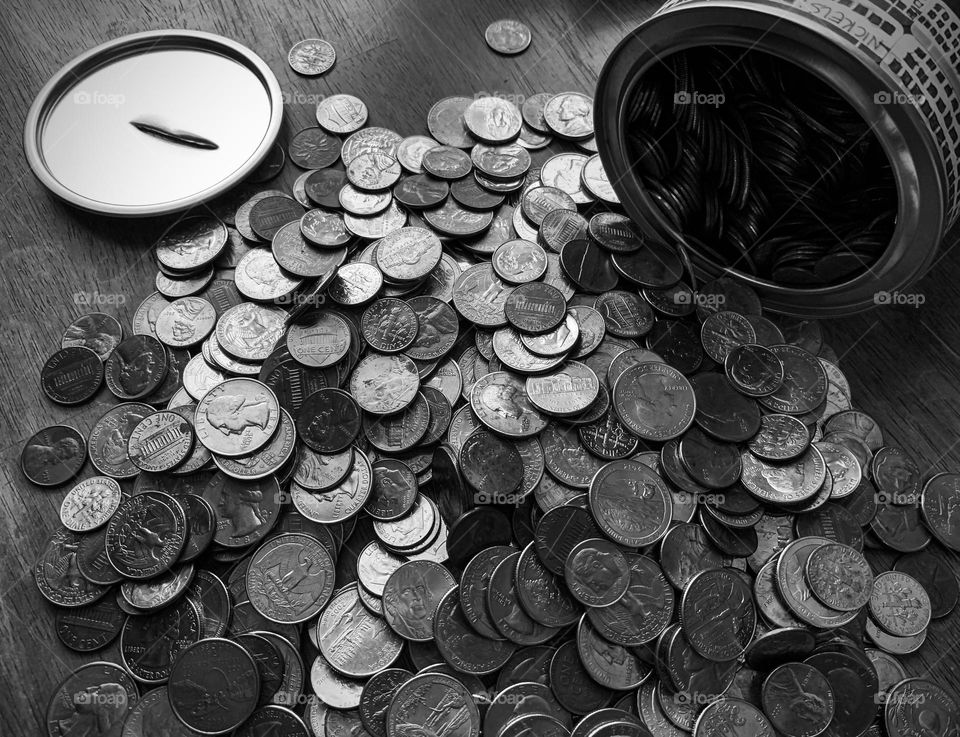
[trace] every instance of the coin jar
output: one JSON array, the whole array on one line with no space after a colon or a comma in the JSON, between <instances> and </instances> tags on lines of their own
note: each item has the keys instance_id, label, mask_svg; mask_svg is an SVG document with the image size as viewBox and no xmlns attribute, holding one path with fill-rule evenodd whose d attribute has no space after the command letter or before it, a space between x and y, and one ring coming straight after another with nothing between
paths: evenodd
<instances>
[{"instance_id":1,"label":"coin jar","mask_svg":"<svg viewBox=\"0 0 960 737\"><path fill-rule=\"evenodd\" d=\"M831 0L793 3L776 0L672 0L632 32L613 51L600 74L595 99L596 138L603 164L626 210L646 237L678 244L688 253L695 273L706 280L724 274L755 288L770 311L798 316L828 316L860 311L892 300L935 264L941 240L960 215L960 17L943 2L932 0L918 4L872 0L854 3ZM743 201L727 204L719 197L721 213L705 216L717 226L694 232L688 220L677 220L677 204L702 211L703 187L680 187L673 202L665 204L635 135L650 80L667 72L669 97L661 99L659 128L645 131L647 145L667 149L658 153L661 170L675 173L689 153L666 146L676 129L703 133L713 108L733 104L732 120L745 118L744 105L752 105L771 117L774 145L766 147L748 139L733 146L751 152L753 188L767 211L733 239L740 251L720 241L742 222ZM842 191L843 207L833 194L822 196L829 214L804 212L772 189L811 196L814 205L824 178L846 175L852 163L844 140L834 147L840 157L831 165L816 159L803 145L790 150L791 130L806 128L808 139L829 139L834 133L819 121L829 118L832 103L809 106L821 89L848 108L844 126L856 115L878 158L877 171L865 168L860 183ZM797 187L776 159L789 155L818 174L810 189ZM722 126L714 141L727 137L719 153L706 151L722 164L731 160L729 136L741 133ZM776 239L779 261L771 267L748 262ZM874 204L875 182L888 176L889 186ZM817 234L811 237L799 224L807 214ZM722 69L708 64L718 54L731 62ZM764 75L771 75L781 85L773 90ZM881 216L868 207L879 203Z\"/></svg>"}]
</instances>

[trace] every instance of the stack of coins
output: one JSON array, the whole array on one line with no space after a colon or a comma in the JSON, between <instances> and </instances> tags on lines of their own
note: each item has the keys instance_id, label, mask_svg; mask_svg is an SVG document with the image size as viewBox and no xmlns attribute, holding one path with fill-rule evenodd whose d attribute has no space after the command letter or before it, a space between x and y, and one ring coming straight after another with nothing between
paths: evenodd
<instances>
[{"instance_id":1,"label":"stack of coins","mask_svg":"<svg viewBox=\"0 0 960 737\"><path fill-rule=\"evenodd\" d=\"M277 175L286 159L304 169L291 189L245 190L175 224L156 243L157 287L137 309L131 330L102 313L79 316L42 370L42 389L52 401L70 405L94 398L110 406L86 433L63 425L40 430L23 448L22 472L38 486L62 486L93 465L62 499L61 518L34 570L41 595L56 607L56 635L71 650L109 653L68 675L50 698L48 729L61 734L96 723L98 734L149 735L161 726L177 734L293 735L573 735L577 737L878 735L951 734L960 718L955 698L929 680L910 678L897 657L920 648L931 620L954 609L959 588L939 553L960 548L960 474L941 474L924 482L916 462L852 402L851 388L816 322L769 319L752 290L725 278L696 288L679 253L642 237L622 212L594 148L590 97L568 92L530 96L521 106L497 97L446 98L430 108L425 133L407 137L367 123L369 111L359 98L339 93L318 104L317 123L268 160L255 179ZM306 72L333 60L319 48L291 55ZM889 572L863 554L875 546L903 553Z\"/></svg>"},{"instance_id":2,"label":"stack of coins","mask_svg":"<svg viewBox=\"0 0 960 737\"><path fill-rule=\"evenodd\" d=\"M839 283L865 272L885 250L893 235L898 197L892 167L870 125L831 85L785 60L761 51L727 46L705 46L667 56L642 75L629 104L628 140L634 169L655 206L698 255L722 267L729 266L785 285L814 286ZM880 92L874 102L883 105L886 93Z\"/></svg>"}]
</instances>

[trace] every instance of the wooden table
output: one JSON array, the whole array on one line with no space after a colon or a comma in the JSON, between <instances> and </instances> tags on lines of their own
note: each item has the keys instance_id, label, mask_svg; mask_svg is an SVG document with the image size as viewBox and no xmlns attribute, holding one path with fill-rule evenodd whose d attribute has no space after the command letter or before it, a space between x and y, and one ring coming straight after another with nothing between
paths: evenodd
<instances>
[{"instance_id":1,"label":"wooden table","mask_svg":"<svg viewBox=\"0 0 960 737\"><path fill-rule=\"evenodd\" d=\"M571 89L591 92L602 64L614 45L657 6L647 0L528 0L524 2L451 3L447 0L379 0L200 3L77 0L62 7L20 0L6 10L2 46L3 76L2 227L0 342L0 415L5 433L0 481L0 672L5 693L0 705L0 734L40 735L48 697L57 681L80 664L101 658L116 659L116 647L88 656L75 655L59 643L54 632L54 611L36 591L31 567L58 522L58 510L66 488L47 490L32 486L19 471L18 457L25 439L45 425L68 421L86 434L97 417L115 402L104 388L91 404L67 409L46 401L38 386L39 367L58 346L64 325L89 308L82 301L99 296L102 310L113 313L128 327L135 307L153 288L151 245L164 227L160 221L116 221L81 213L55 200L30 173L22 150L21 133L26 113L38 89L61 65L88 48L118 36L152 29L185 28L219 33L248 45L273 68L288 99L281 141L312 123L316 96L345 91L361 97L370 107L370 124L388 126L404 135L426 133L425 118L431 104L442 97L483 92L519 95ZM935 271L915 288L926 299L923 307L889 307L824 325L852 385L855 404L878 418L890 442L901 445L916 458L925 475L960 468L960 327L956 306L960 291L951 275L960 273L957 249L947 248ZM921 654L903 659L910 674L927 675L958 692L960 672L955 668L960 620L953 617L933 623ZM318 79L299 78L286 64L286 53L294 41L321 36L336 46L336 67ZM500 57L487 48L482 34L489 21L515 16L532 27L534 39L529 51L517 57ZM282 184L289 189L294 173L288 164ZM959 557L950 554L949 561L956 571Z\"/></svg>"}]
</instances>

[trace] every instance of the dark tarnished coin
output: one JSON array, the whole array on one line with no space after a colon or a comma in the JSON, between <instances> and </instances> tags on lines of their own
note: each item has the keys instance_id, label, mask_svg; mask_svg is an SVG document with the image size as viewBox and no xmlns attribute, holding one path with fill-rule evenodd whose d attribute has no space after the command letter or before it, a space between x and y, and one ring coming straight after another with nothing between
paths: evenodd
<instances>
[{"instance_id":1,"label":"dark tarnished coin","mask_svg":"<svg viewBox=\"0 0 960 737\"><path fill-rule=\"evenodd\" d=\"M458 672L476 675L484 675L497 671L505 664L516 648L514 644L506 640L487 638L477 633L470 624L461 606L458 586L453 586L440 600L434 620L434 636L437 647L444 659L454 667Z\"/></svg>"},{"instance_id":2,"label":"dark tarnished coin","mask_svg":"<svg viewBox=\"0 0 960 737\"><path fill-rule=\"evenodd\" d=\"M693 727L693 734L697 737L718 734L734 734L738 737L775 737L774 729L766 715L752 704L742 699L725 697L710 703L700 712Z\"/></svg>"},{"instance_id":3,"label":"dark tarnished coin","mask_svg":"<svg viewBox=\"0 0 960 737\"><path fill-rule=\"evenodd\" d=\"M320 207L331 210L339 209L339 193L344 185L348 184L346 173L342 168L326 168L317 170L309 174L304 183L306 195L314 203ZM298 217L302 217L302 211Z\"/></svg>"},{"instance_id":4,"label":"dark tarnished coin","mask_svg":"<svg viewBox=\"0 0 960 737\"><path fill-rule=\"evenodd\" d=\"M377 460L373 465L373 484L371 494L365 505L366 512L375 520L388 521L399 519L409 511L416 500L418 492L418 484L416 476L404 462L390 458Z\"/></svg>"},{"instance_id":5,"label":"dark tarnished coin","mask_svg":"<svg viewBox=\"0 0 960 737\"><path fill-rule=\"evenodd\" d=\"M295 134L288 145L288 154L290 159L296 166L309 170L325 168L336 162L339 158L341 143L340 139L327 133L319 127L312 127L301 130Z\"/></svg>"},{"instance_id":6,"label":"dark tarnished coin","mask_svg":"<svg viewBox=\"0 0 960 737\"><path fill-rule=\"evenodd\" d=\"M535 548L539 557L549 571L557 575L563 575L566 561L574 546L582 540L601 537L602 534L589 511L578 507L568 506L559 506L545 513L536 526L535 535Z\"/></svg>"},{"instance_id":7,"label":"dark tarnished coin","mask_svg":"<svg viewBox=\"0 0 960 737\"><path fill-rule=\"evenodd\" d=\"M550 684L556 698L565 709L579 715L587 714L606 705L612 696L611 691L594 681L582 664L575 641L567 641L557 649L551 661L550 670Z\"/></svg>"},{"instance_id":8,"label":"dark tarnished coin","mask_svg":"<svg viewBox=\"0 0 960 737\"><path fill-rule=\"evenodd\" d=\"M461 607L464 615L472 628L483 637L494 640L503 638L493 620L487 606L488 591L492 574L501 561L516 552L514 548L504 545L493 545L483 548L472 557L464 567L458 591Z\"/></svg>"},{"instance_id":9,"label":"dark tarnished coin","mask_svg":"<svg viewBox=\"0 0 960 737\"><path fill-rule=\"evenodd\" d=\"M871 462L870 475L877 490L886 504L907 505L916 505L920 497L921 489L920 472L914 460L902 449L892 446L883 446L876 451Z\"/></svg>"},{"instance_id":10,"label":"dark tarnished coin","mask_svg":"<svg viewBox=\"0 0 960 737\"><path fill-rule=\"evenodd\" d=\"M593 294L601 294L615 288L619 279L606 252L588 239L577 239L565 243L560 253L560 264L564 272L580 290Z\"/></svg>"},{"instance_id":11,"label":"dark tarnished coin","mask_svg":"<svg viewBox=\"0 0 960 737\"><path fill-rule=\"evenodd\" d=\"M807 658L804 662L820 671L828 679L835 696L835 714L827 733L846 736L863 735L876 717L878 700L883 697L877 672L873 666L861 657L841 652L818 652Z\"/></svg>"},{"instance_id":12,"label":"dark tarnished coin","mask_svg":"<svg viewBox=\"0 0 960 737\"><path fill-rule=\"evenodd\" d=\"M505 302L504 311L508 322L519 330L528 333L542 333L550 331L557 327L566 318L566 301L562 293L557 288L542 282L528 282L515 288Z\"/></svg>"},{"instance_id":13,"label":"dark tarnished coin","mask_svg":"<svg viewBox=\"0 0 960 737\"><path fill-rule=\"evenodd\" d=\"M495 628L501 636L518 645L532 645L541 644L555 636L560 629L546 626L531 617L521 605L518 592L517 566L521 553L514 552L500 560L491 573L486 593L487 610Z\"/></svg>"},{"instance_id":14,"label":"dark tarnished coin","mask_svg":"<svg viewBox=\"0 0 960 737\"><path fill-rule=\"evenodd\" d=\"M452 575L440 564L425 560L416 560L403 565L393 572L385 585L383 596L384 616L391 629L405 639L423 642L433 638L433 626L439 601L456 583Z\"/></svg>"},{"instance_id":15,"label":"dark tarnished coin","mask_svg":"<svg viewBox=\"0 0 960 737\"><path fill-rule=\"evenodd\" d=\"M828 381L824 368L816 357L803 349L789 344L768 347L782 363L784 378L781 387L772 394L760 397L758 401L770 410L787 414L798 415L810 412L823 402L827 395Z\"/></svg>"},{"instance_id":16,"label":"dark tarnished coin","mask_svg":"<svg viewBox=\"0 0 960 737\"><path fill-rule=\"evenodd\" d=\"M485 429L479 429L473 433L464 441L459 457L465 480L480 494L492 500L511 494L519 488L523 475L523 464L521 456L513 443L498 437Z\"/></svg>"},{"instance_id":17,"label":"dark tarnished coin","mask_svg":"<svg viewBox=\"0 0 960 737\"><path fill-rule=\"evenodd\" d=\"M730 661L740 656L753 638L756 622L756 614L752 592L748 583L734 571L724 568L704 570L694 577L684 591L680 608L680 622L686 636L694 650L707 659L720 662Z\"/></svg>"},{"instance_id":18,"label":"dark tarnished coin","mask_svg":"<svg viewBox=\"0 0 960 737\"><path fill-rule=\"evenodd\" d=\"M760 428L761 416L756 400L745 396L736 390L724 374L712 372L696 374L690 381L696 396L697 404L695 421L707 433L721 440L729 442L745 442L752 438Z\"/></svg>"},{"instance_id":19,"label":"dark tarnished coin","mask_svg":"<svg viewBox=\"0 0 960 737\"><path fill-rule=\"evenodd\" d=\"M485 210L492 210L502 205L505 199L505 195L487 190L478 183L475 177L468 176L450 183L449 191L453 198L462 205L467 208Z\"/></svg>"},{"instance_id":20,"label":"dark tarnished coin","mask_svg":"<svg viewBox=\"0 0 960 737\"><path fill-rule=\"evenodd\" d=\"M168 471L177 467L189 456L194 444L194 432L191 424L178 413L171 411L160 411L147 416L136 425L129 437L127 451L131 462L143 471L158 473Z\"/></svg>"},{"instance_id":21,"label":"dark tarnished coin","mask_svg":"<svg viewBox=\"0 0 960 737\"><path fill-rule=\"evenodd\" d=\"M696 482L710 489L725 489L736 483L741 476L741 462L740 453L736 445L717 441L711 438L698 428L691 428L681 439L678 447L680 459L685 469Z\"/></svg>"},{"instance_id":22,"label":"dark tarnished coin","mask_svg":"<svg viewBox=\"0 0 960 737\"><path fill-rule=\"evenodd\" d=\"M595 538L581 541L575 545L567 557L564 568L564 577L571 594L579 601L587 606L602 607L611 605L622 597L629 585L630 573L626 559L618 547L608 540Z\"/></svg>"},{"instance_id":23,"label":"dark tarnished coin","mask_svg":"<svg viewBox=\"0 0 960 737\"><path fill-rule=\"evenodd\" d=\"M406 725L426 725L438 735L456 735L460 737L479 737L481 724L480 713L474 698L463 684L454 677L440 673L421 673L407 681L397 689L386 715L387 737L403 737L411 727Z\"/></svg>"},{"instance_id":24,"label":"dark tarnished coin","mask_svg":"<svg viewBox=\"0 0 960 737\"><path fill-rule=\"evenodd\" d=\"M778 390L784 381L783 365L774 353L764 346L755 344L740 344L728 351L724 360L724 368L727 376L737 389L748 396L757 397L769 395Z\"/></svg>"},{"instance_id":25,"label":"dark tarnished coin","mask_svg":"<svg viewBox=\"0 0 960 737\"><path fill-rule=\"evenodd\" d=\"M601 608L588 608L587 615L593 625L606 640L625 646L637 646L651 641L660 635L669 624L674 612L674 593L657 562L645 556L632 553L624 553L629 567L630 578L627 590L621 598L609 606Z\"/></svg>"},{"instance_id":26,"label":"dark tarnished coin","mask_svg":"<svg viewBox=\"0 0 960 737\"><path fill-rule=\"evenodd\" d=\"M918 581L929 596L931 603L931 617L935 619L945 617L954 610L960 597L960 586L948 563L933 552L924 551L900 556L894 566L894 570L906 573Z\"/></svg>"},{"instance_id":27,"label":"dark tarnished coin","mask_svg":"<svg viewBox=\"0 0 960 737\"><path fill-rule=\"evenodd\" d=\"M824 731L833 719L835 708L835 695L826 677L813 666L802 663L787 663L776 668L765 679L762 689L762 701L764 711L778 732L786 737L813 737Z\"/></svg>"},{"instance_id":28,"label":"dark tarnished coin","mask_svg":"<svg viewBox=\"0 0 960 737\"><path fill-rule=\"evenodd\" d=\"M402 204L411 208L433 208L444 202L451 191L451 186L444 180L435 178L428 174L416 174L411 176L403 177L394 187L392 191L393 197Z\"/></svg>"},{"instance_id":29,"label":"dark tarnished coin","mask_svg":"<svg viewBox=\"0 0 960 737\"><path fill-rule=\"evenodd\" d=\"M566 244L573 241L586 239L587 233L587 221L575 211L563 209L549 211L543 218L537 236L537 241L556 253L560 253Z\"/></svg>"},{"instance_id":30,"label":"dark tarnished coin","mask_svg":"<svg viewBox=\"0 0 960 737\"><path fill-rule=\"evenodd\" d=\"M860 609L869 602L873 588L874 577L869 564L860 552L849 546L839 543L830 543L822 546L814 550L806 561L805 574L811 591L821 602L834 609L841 611L850 611Z\"/></svg>"},{"instance_id":31,"label":"dark tarnished coin","mask_svg":"<svg viewBox=\"0 0 960 737\"><path fill-rule=\"evenodd\" d=\"M311 449L318 453L327 454L335 454L348 448L357 437L361 429L361 414L356 402L350 394L341 389L325 388L310 394L296 414L297 435Z\"/></svg>"},{"instance_id":32,"label":"dark tarnished coin","mask_svg":"<svg viewBox=\"0 0 960 737\"><path fill-rule=\"evenodd\" d=\"M432 147L423 154L422 161L422 166L425 171L438 178L448 180L455 180L465 176L469 173L472 167L471 158L468 154L456 147L445 145Z\"/></svg>"},{"instance_id":33,"label":"dark tarnished coin","mask_svg":"<svg viewBox=\"0 0 960 737\"><path fill-rule=\"evenodd\" d=\"M190 728L204 734L223 734L241 725L256 710L260 689L260 680L255 661L243 646L236 642L219 638L207 638L193 644L182 652L173 665L168 686L170 704L176 717Z\"/></svg>"},{"instance_id":34,"label":"dark tarnished coin","mask_svg":"<svg viewBox=\"0 0 960 737\"><path fill-rule=\"evenodd\" d=\"M217 519L215 541L219 545L230 548L245 547L262 539L274 525L279 514L280 494L276 479L272 475L258 480L240 480L231 478L219 471L210 479L202 494L215 510Z\"/></svg>"},{"instance_id":35,"label":"dark tarnished coin","mask_svg":"<svg viewBox=\"0 0 960 737\"><path fill-rule=\"evenodd\" d=\"M34 484L41 486L58 486L70 480L80 471L86 459L87 449L84 439L80 432L73 428L65 425L56 425L42 429L29 438L24 445L20 455L20 467L25 477ZM120 452L126 457L126 438L124 436ZM91 435L91 445L94 441L94 434L100 424L99 420Z\"/></svg>"},{"instance_id":36,"label":"dark tarnished coin","mask_svg":"<svg viewBox=\"0 0 960 737\"><path fill-rule=\"evenodd\" d=\"M543 564L536 552L532 541L525 547L516 563L517 594L523 608L535 621L547 627L561 627L575 623L582 613L582 607L576 598L570 592L562 578L551 573Z\"/></svg>"},{"instance_id":37,"label":"dark tarnished coin","mask_svg":"<svg viewBox=\"0 0 960 737\"><path fill-rule=\"evenodd\" d=\"M915 552L921 550L930 544L932 538L930 533L924 525L918 507L911 505L877 504L876 513L870 523L870 529L885 546L899 552Z\"/></svg>"},{"instance_id":38,"label":"dark tarnished coin","mask_svg":"<svg viewBox=\"0 0 960 737\"><path fill-rule=\"evenodd\" d=\"M104 366L98 354L89 348L77 345L61 349L48 358L41 370L41 387L48 398L59 404L71 405L83 403L96 394L103 382L104 374Z\"/></svg>"},{"instance_id":39,"label":"dark tarnished coin","mask_svg":"<svg viewBox=\"0 0 960 737\"><path fill-rule=\"evenodd\" d=\"M670 492L661 478L653 471L642 463L631 460L619 460L607 464L591 479L589 493L589 505L598 524L610 539L626 547L639 548L657 541L666 533L672 519L672 504Z\"/></svg>"},{"instance_id":40,"label":"dark tarnished coin","mask_svg":"<svg viewBox=\"0 0 960 737\"><path fill-rule=\"evenodd\" d=\"M697 409L697 398L689 381L676 369L661 363L642 363L626 368L614 385L612 398L615 411L630 431L642 439L662 441L680 436L691 426Z\"/></svg>"},{"instance_id":41,"label":"dark tarnished coin","mask_svg":"<svg viewBox=\"0 0 960 737\"><path fill-rule=\"evenodd\" d=\"M128 671L116 664L108 662L93 662L81 666L65 677L52 692L45 714L45 735L70 735L72 730L79 734L103 735L107 737L119 737L125 721L140 699L138 688Z\"/></svg>"},{"instance_id":42,"label":"dark tarnished coin","mask_svg":"<svg viewBox=\"0 0 960 737\"><path fill-rule=\"evenodd\" d=\"M568 193L555 187L541 186L535 186L526 190L521 199L521 207L523 215L535 226L540 227L546 215L556 210L565 210L575 213L578 207Z\"/></svg>"},{"instance_id":43,"label":"dark tarnished coin","mask_svg":"<svg viewBox=\"0 0 960 737\"><path fill-rule=\"evenodd\" d=\"M185 545L188 532L186 514L182 505L172 495L154 491L148 491L125 499L111 518L106 529L106 554L111 564L116 570L129 579L142 580L152 578L169 569L178 559Z\"/></svg>"},{"instance_id":44,"label":"dark tarnished coin","mask_svg":"<svg viewBox=\"0 0 960 737\"><path fill-rule=\"evenodd\" d=\"M62 608L57 611L55 625L57 636L65 646L77 652L90 652L102 649L111 643L120 632L125 616L114 597L107 596L99 601L88 605L70 609Z\"/></svg>"},{"instance_id":45,"label":"dark tarnished coin","mask_svg":"<svg viewBox=\"0 0 960 737\"><path fill-rule=\"evenodd\" d=\"M157 338L147 335L134 335L118 344L105 362L105 374L107 386L114 395L122 400L140 399L154 392L164 381L169 364L167 351Z\"/></svg>"},{"instance_id":46,"label":"dark tarnished coin","mask_svg":"<svg viewBox=\"0 0 960 737\"><path fill-rule=\"evenodd\" d=\"M763 460L776 462L796 459L805 451L810 442L810 433L802 421L790 415L780 414L768 414L761 418L760 430L749 440L748 447L752 453Z\"/></svg>"},{"instance_id":47,"label":"dark tarnished coin","mask_svg":"<svg viewBox=\"0 0 960 737\"><path fill-rule=\"evenodd\" d=\"M82 315L71 322L66 328L61 339L61 348L84 347L93 350L101 360L106 360L117 345L121 342L123 335L123 329L117 319L104 313L96 312Z\"/></svg>"},{"instance_id":48,"label":"dark tarnished coin","mask_svg":"<svg viewBox=\"0 0 960 737\"><path fill-rule=\"evenodd\" d=\"M253 206L249 214L250 225L253 232L262 240L270 241L281 227L286 224L295 221L299 222L304 212L303 207L295 200L286 196L270 196L257 201ZM310 179L307 179L308 193Z\"/></svg>"},{"instance_id":49,"label":"dark tarnished coin","mask_svg":"<svg viewBox=\"0 0 960 737\"><path fill-rule=\"evenodd\" d=\"M373 675L364 685L359 704L359 716L365 729L374 737L386 737L387 729L386 714L397 690L415 675L411 672L402 668L387 668Z\"/></svg>"}]
</instances>

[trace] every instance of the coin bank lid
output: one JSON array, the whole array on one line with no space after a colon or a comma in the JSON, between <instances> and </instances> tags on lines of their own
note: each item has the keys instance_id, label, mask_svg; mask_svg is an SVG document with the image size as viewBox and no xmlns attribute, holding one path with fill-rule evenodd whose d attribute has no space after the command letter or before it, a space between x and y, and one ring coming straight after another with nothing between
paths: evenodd
<instances>
[{"instance_id":1,"label":"coin bank lid","mask_svg":"<svg viewBox=\"0 0 960 737\"><path fill-rule=\"evenodd\" d=\"M209 199L231 188L253 171L269 151L276 138L282 120L282 97L278 81L263 60L240 44L217 35L196 31L165 30L128 35L89 50L62 68L40 91L27 116L24 138L26 154L33 172L54 194L83 209L116 216L147 216L178 211Z\"/></svg>"}]
</instances>

